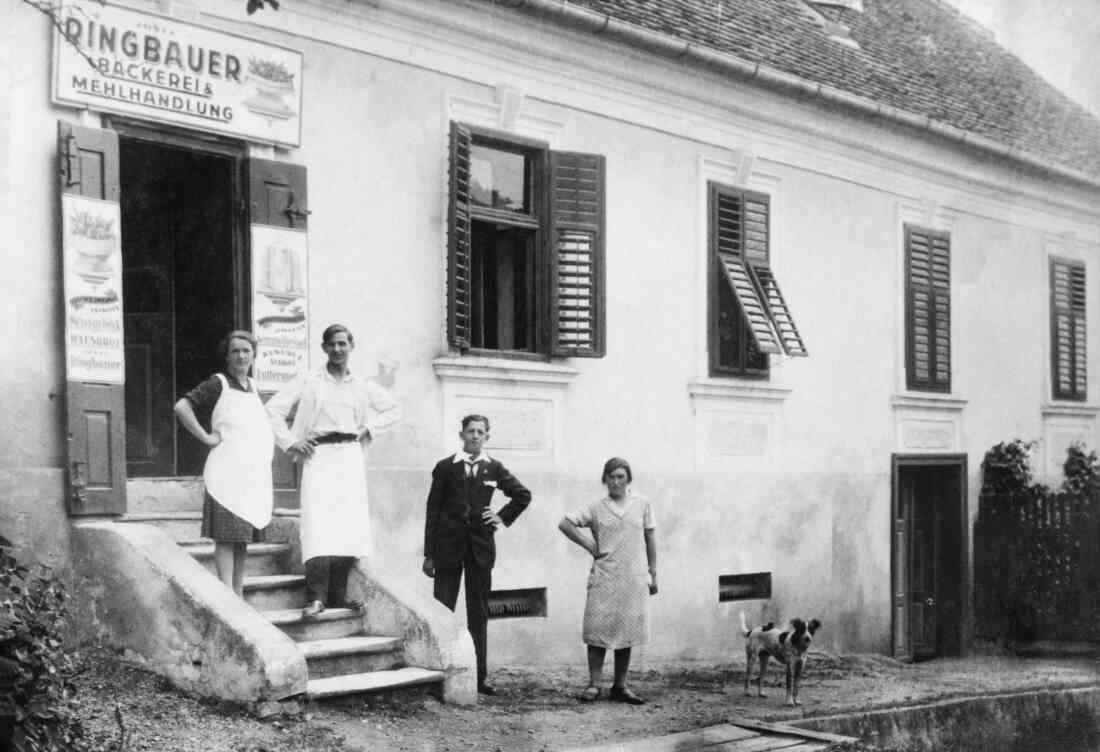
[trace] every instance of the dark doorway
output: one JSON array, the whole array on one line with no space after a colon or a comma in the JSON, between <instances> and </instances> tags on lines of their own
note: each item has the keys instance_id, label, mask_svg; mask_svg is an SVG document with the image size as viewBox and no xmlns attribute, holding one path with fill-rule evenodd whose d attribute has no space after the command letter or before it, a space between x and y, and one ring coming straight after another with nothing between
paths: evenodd
<instances>
[{"instance_id":1,"label":"dark doorway","mask_svg":"<svg viewBox=\"0 0 1100 752\"><path fill-rule=\"evenodd\" d=\"M240 234L236 210L241 160L233 156L124 135L120 140L120 181L124 277L123 298L126 365L126 441L128 478L201 474L206 448L177 426L172 407L182 394L223 366L217 348L220 337L238 324L239 294L235 280L242 279L238 250Z\"/></svg>"},{"instance_id":2,"label":"dark doorway","mask_svg":"<svg viewBox=\"0 0 1100 752\"><path fill-rule=\"evenodd\" d=\"M969 568L965 482L966 458L916 458L894 457L894 608L895 654L918 661L943 656L957 656L966 653L968 616L967 601Z\"/></svg>"}]
</instances>

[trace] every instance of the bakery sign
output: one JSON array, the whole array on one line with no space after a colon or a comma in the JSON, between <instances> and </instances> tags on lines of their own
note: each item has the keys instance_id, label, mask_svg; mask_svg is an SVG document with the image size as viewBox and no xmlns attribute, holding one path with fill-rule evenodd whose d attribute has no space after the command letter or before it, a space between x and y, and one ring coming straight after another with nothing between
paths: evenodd
<instances>
[{"instance_id":1,"label":"bakery sign","mask_svg":"<svg viewBox=\"0 0 1100 752\"><path fill-rule=\"evenodd\" d=\"M53 99L56 103L133 116L253 140L292 146L299 146L302 94L302 56L300 52L155 15L89 0L64 0L54 37Z\"/></svg>"}]
</instances>

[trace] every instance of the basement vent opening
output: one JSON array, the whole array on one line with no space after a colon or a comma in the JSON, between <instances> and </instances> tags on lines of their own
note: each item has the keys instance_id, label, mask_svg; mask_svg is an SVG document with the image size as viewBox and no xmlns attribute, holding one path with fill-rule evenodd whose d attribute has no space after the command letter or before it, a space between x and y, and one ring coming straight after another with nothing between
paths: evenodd
<instances>
[{"instance_id":1,"label":"basement vent opening","mask_svg":"<svg viewBox=\"0 0 1100 752\"><path fill-rule=\"evenodd\" d=\"M770 599L772 591L771 572L749 573L725 575L719 575L719 602L742 600Z\"/></svg>"},{"instance_id":2,"label":"basement vent opening","mask_svg":"<svg viewBox=\"0 0 1100 752\"><path fill-rule=\"evenodd\" d=\"M494 590L489 593L489 619L540 617L547 617L547 607L546 588L532 588L526 589Z\"/></svg>"}]
</instances>

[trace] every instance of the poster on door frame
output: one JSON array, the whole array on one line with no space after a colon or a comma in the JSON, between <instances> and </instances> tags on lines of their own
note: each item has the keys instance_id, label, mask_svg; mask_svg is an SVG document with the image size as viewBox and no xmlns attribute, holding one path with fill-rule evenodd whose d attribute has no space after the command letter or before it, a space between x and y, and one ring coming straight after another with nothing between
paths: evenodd
<instances>
[{"instance_id":1,"label":"poster on door frame","mask_svg":"<svg viewBox=\"0 0 1100 752\"><path fill-rule=\"evenodd\" d=\"M251 225L253 312L253 332L259 342L253 373L254 379L261 390L276 390L308 369L308 255L307 234L302 231L263 225Z\"/></svg>"},{"instance_id":2,"label":"poster on door frame","mask_svg":"<svg viewBox=\"0 0 1100 752\"><path fill-rule=\"evenodd\" d=\"M121 225L119 203L70 194L62 194L63 232L63 286L65 306L66 372L69 381L123 384L124 380L124 353L123 342Z\"/></svg>"}]
</instances>

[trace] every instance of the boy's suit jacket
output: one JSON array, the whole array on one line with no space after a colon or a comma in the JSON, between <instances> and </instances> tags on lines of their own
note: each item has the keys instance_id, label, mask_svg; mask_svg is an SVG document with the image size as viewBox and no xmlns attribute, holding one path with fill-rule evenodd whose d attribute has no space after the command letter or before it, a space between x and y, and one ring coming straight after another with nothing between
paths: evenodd
<instances>
[{"instance_id":1,"label":"boy's suit jacket","mask_svg":"<svg viewBox=\"0 0 1100 752\"><path fill-rule=\"evenodd\" d=\"M464 564L468 545L477 566L490 570L495 562L494 531L482 521L482 511L489 506L494 491L498 490L510 499L497 513L505 525L509 527L530 502L532 493L498 461L483 454L474 477L466 477L466 463L452 455L438 462L432 473L432 482L427 501L424 554L432 559L436 568L457 568Z\"/></svg>"}]
</instances>

